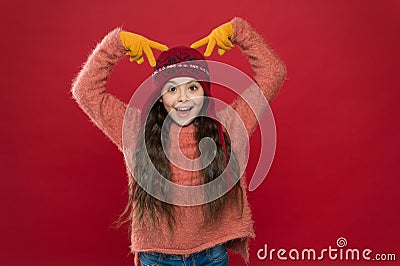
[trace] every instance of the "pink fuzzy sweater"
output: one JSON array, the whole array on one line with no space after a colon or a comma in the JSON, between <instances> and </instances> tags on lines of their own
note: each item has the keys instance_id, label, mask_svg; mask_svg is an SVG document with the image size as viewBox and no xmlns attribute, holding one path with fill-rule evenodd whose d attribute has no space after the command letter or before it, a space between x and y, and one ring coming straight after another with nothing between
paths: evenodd
<instances>
[{"instance_id":1,"label":"pink fuzzy sweater","mask_svg":"<svg viewBox=\"0 0 400 266\"><path fill-rule=\"evenodd\" d=\"M203 217L203 206L176 206L176 216L177 226L172 239L166 222L155 230L150 223L143 223L143 226L136 226L132 222L131 249L135 256L135 265L139 265L138 253L144 251L150 251L174 254L189 254L194 253L227 241L227 248L242 255L246 263L249 263L248 240L255 237L252 217L246 194L247 185L244 176L239 180L243 190L243 197L244 207L242 217L237 206L227 205L220 221L204 227L202 220L198 217ZM122 127L127 105L107 92L107 79L113 67L126 53L119 37L120 28L111 32L97 45L73 83L72 90L73 98L94 123L123 151L122 142ZM240 18L233 19L234 33L232 40L247 56L254 72L254 78L261 91L255 86L248 88L244 93L247 99L251 99L256 102L262 92L269 102L274 98L284 80L286 72L283 64L265 43L260 35L250 27L246 21ZM257 118L244 100L239 97L230 105L240 117L240 121L236 121L228 109L220 111L217 115L221 121L225 121L229 132L235 132L238 123L244 122L247 131L251 135L257 124ZM195 129L193 125L189 125L181 130L179 138L171 138L171 141L179 141L179 146L184 154L190 158L196 158L199 154L196 141L194 137ZM199 173L180 169L171 164L172 181L182 185L199 185ZM234 141L241 138L233 133L232 138L232 148L240 162L242 151L240 141ZM141 111L133 108L129 120L140 126ZM257 116L265 112L266 106L261 104L254 109ZM178 125L172 124L170 131L170 136L178 134ZM137 136L138 128L130 134ZM127 174L131 174L127 166Z\"/></svg>"}]
</instances>

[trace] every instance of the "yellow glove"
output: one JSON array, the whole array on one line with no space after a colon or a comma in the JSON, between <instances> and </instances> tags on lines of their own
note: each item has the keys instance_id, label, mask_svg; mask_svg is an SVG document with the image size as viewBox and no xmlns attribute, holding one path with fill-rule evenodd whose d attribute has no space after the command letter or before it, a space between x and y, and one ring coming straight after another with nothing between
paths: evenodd
<instances>
[{"instance_id":1,"label":"yellow glove","mask_svg":"<svg viewBox=\"0 0 400 266\"><path fill-rule=\"evenodd\" d=\"M210 56L216 44L218 45L218 54L221 56L227 51L234 47L231 41L231 39L234 33L234 30L232 22L228 22L216 28L206 37L192 44L190 47L196 49L207 44L206 50L204 54L206 57Z\"/></svg>"},{"instance_id":2,"label":"yellow glove","mask_svg":"<svg viewBox=\"0 0 400 266\"><path fill-rule=\"evenodd\" d=\"M152 67L156 67L156 62L151 48L156 49L162 51L167 51L168 47L167 46L150 40L140 35L124 31L120 31L120 38L122 43L126 50L126 55L130 56L130 62L136 61L138 64L142 64L144 62L143 53L147 56L149 62Z\"/></svg>"}]
</instances>

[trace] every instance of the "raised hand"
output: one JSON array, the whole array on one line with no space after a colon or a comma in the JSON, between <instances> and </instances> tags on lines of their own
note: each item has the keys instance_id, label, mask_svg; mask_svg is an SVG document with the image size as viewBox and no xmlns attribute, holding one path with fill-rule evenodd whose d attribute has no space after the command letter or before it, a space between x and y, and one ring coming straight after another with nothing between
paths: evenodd
<instances>
[{"instance_id":1,"label":"raised hand","mask_svg":"<svg viewBox=\"0 0 400 266\"><path fill-rule=\"evenodd\" d=\"M193 43L190 47L196 49L207 44L207 47L204 56L206 57L210 56L216 44L218 47L218 54L221 56L227 51L233 48L234 46L231 41L231 39L234 33L234 30L232 22L227 23L223 24L211 31L211 33L206 37L200 40Z\"/></svg>"},{"instance_id":2,"label":"raised hand","mask_svg":"<svg viewBox=\"0 0 400 266\"><path fill-rule=\"evenodd\" d=\"M156 49L162 51L167 51L168 47L165 45L148 39L140 35L124 31L120 31L120 38L126 50L126 55L129 55L131 62L135 61L139 64L142 64L144 62L143 53L146 55L151 66L155 67L156 63L152 49Z\"/></svg>"}]
</instances>

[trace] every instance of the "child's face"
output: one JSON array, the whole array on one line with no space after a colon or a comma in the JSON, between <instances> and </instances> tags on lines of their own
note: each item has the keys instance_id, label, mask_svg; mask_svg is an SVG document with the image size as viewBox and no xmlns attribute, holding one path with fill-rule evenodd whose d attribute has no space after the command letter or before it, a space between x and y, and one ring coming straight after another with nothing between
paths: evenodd
<instances>
[{"instance_id":1,"label":"child's face","mask_svg":"<svg viewBox=\"0 0 400 266\"><path fill-rule=\"evenodd\" d=\"M163 104L166 110L175 123L181 126L185 126L191 123L196 117L200 111L203 105L204 101L204 91L200 83L193 78L189 77L178 77L169 80L162 88L162 96L160 100Z\"/></svg>"}]
</instances>

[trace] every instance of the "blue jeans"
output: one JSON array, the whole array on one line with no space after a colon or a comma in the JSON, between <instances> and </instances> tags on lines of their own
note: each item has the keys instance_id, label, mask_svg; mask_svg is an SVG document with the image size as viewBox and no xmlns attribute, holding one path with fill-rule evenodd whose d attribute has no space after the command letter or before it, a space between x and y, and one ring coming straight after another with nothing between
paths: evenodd
<instances>
[{"instance_id":1,"label":"blue jeans","mask_svg":"<svg viewBox=\"0 0 400 266\"><path fill-rule=\"evenodd\" d=\"M226 249L226 245L227 244L223 243L196 253L190 254L187 258L185 255L181 255L167 254L155 252L140 252L140 265L143 266L208 266L228 266L228 254Z\"/></svg>"}]
</instances>

